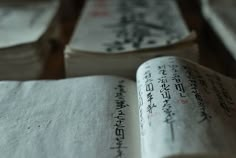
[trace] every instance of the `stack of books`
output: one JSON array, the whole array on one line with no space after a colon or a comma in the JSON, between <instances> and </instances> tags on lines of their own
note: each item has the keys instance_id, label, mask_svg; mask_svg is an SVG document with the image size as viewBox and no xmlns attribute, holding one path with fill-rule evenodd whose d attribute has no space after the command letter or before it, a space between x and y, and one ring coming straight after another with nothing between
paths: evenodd
<instances>
[{"instance_id":1,"label":"stack of books","mask_svg":"<svg viewBox=\"0 0 236 158\"><path fill-rule=\"evenodd\" d=\"M151 58L159 56L174 55L184 57L196 61L198 60L198 49L194 41L195 39L195 34L190 32L185 23L182 17L178 6L174 0L167 0L163 1L159 0L148 0L140 2L139 1L115 0L104 1L94 0L87 1L80 20L77 25L72 38L65 51L66 75L69 77L92 75L96 74L99 75L117 75L134 78L136 70L141 63Z\"/></svg>"},{"instance_id":2,"label":"stack of books","mask_svg":"<svg viewBox=\"0 0 236 158\"><path fill-rule=\"evenodd\" d=\"M50 49L49 40L54 36L54 32L56 24L56 17L58 12L59 6L59 1L52 0L54 1L18 2L19 1L10 2L0 2L0 68L0 80L19 80L38 79L42 73L47 55Z\"/></svg>"}]
</instances>

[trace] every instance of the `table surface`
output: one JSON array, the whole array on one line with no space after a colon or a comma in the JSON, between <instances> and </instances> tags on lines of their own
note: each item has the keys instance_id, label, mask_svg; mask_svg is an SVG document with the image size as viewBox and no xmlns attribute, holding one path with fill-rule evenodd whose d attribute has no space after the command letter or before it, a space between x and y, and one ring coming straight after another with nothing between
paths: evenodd
<instances>
[{"instance_id":1,"label":"table surface","mask_svg":"<svg viewBox=\"0 0 236 158\"><path fill-rule=\"evenodd\" d=\"M198 35L196 42L198 43L200 52L200 64L208 67L214 70L229 76L233 76L233 72L232 65L235 65L234 61L219 39L206 22L203 17L201 13L199 2L198 0L178 0L179 5L183 16L190 30L195 30ZM65 0L67 5L63 4L63 8L61 12L61 17L59 21L60 34L59 43L53 48L49 57L46 63L44 71L41 79L61 79L65 78L64 57L63 52L66 45L69 41L73 32L75 25L79 19L79 14L81 13L81 9L83 5L83 1L76 1L71 0L69 5L67 0Z\"/></svg>"}]
</instances>

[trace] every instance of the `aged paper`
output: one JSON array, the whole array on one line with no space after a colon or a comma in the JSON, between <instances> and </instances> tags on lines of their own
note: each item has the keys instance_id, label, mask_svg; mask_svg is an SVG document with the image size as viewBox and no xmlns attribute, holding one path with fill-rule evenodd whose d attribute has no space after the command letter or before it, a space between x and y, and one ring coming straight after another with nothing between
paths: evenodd
<instances>
[{"instance_id":1,"label":"aged paper","mask_svg":"<svg viewBox=\"0 0 236 158\"><path fill-rule=\"evenodd\" d=\"M59 4L57 0L52 1L30 2L24 2L0 3L0 48L5 48L22 44L26 44L36 42L45 33L49 26L52 20L55 16L58 10Z\"/></svg>"},{"instance_id":2,"label":"aged paper","mask_svg":"<svg viewBox=\"0 0 236 158\"><path fill-rule=\"evenodd\" d=\"M236 114L236 101L234 96L236 93L236 81L226 77L185 60L175 57L164 57L151 60L143 64L138 70L137 77L139 104L139 109L141 136L141 145L142 157L155 157L159 158L177 155L206 155L235 155L236 137Z\"/></svg>"},{"instance_id":3,"label":"aged paper","mask_svg":"<svg viewBox=\"0 0 236 158\"><path fill-rule=\"evenodd\" d=\"M155 48L169 45L181 41L189 35L189 31L186 26L182 18L178 7L175 1L171 0L150 0L146 1L128 0L87 0L81 19L76 27L74 35L69 46L71 50L78 51L104 53L117 53L128 52L148 48Z\"/></svg>"},{"instance_id":4,"label":"aged paper","mask_svg":"<svg viewBox=\"0 0 236 158\"><path fill-rule=\"evenodd\" d=\"M0 139L0 149L1 157L12 158L73 158L77 157L82 158L114 158L118 157L125 158L140 158L140 153L139 134L137 101L131 97L135 97L136 86L134 82L122 78L101 76L99 77L88 77L73 79L54 81L9 82L0 82Z\"/></svg>"}]
</instances>

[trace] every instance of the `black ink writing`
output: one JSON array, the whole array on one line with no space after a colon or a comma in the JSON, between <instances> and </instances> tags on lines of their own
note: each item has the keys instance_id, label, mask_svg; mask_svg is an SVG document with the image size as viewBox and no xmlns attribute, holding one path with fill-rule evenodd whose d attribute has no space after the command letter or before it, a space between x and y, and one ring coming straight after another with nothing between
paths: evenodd
<instances>
[{"instance_id":1,"label":"black ink writing","mask_svg":"<svg viewBox=\"0 0 236 158\"><path fill-rule=\"evenodd\" d=\"M174 120L175 113L173 109L173 105L170 104L171 97L170 90L170 86L168 82L167 75L167 70L166 65L160 65L162 66L158 66L158 73L160 76L160 78L158 78L158 83L160 86L160 92L163 100L161 101L163 102L162 111L164 112L165 116L164 122L168 124L170 127L172 141L174 141L175 137L174 132L174 128L173 126L175 119Z\"/></svg>"},{"instance_id":2,"label":"black ink writing","mask_svg":"<svg viewBox=\"0 0 236 158\"><path fill-rule=\"evenodd\" d=\"M127 146L124 145L125 135L125 114L124 110L129 106L126 102L125 97L126 92L124 83L126 82L123 80L121 80L115 88L116 92L115 97L116 111L114 115L115 121L114 127L115 143L113 147L111 147L112 150L116 150L116 154L115 158L122 158L125 156L124 149L127 149Z\"/></svg>"},{"instance_id":3,"label":"black ink writing","mask_svg":"<svg viewBox=\"0 0 236 158\"><path fill-rule=\"evenodd\" d=\"M195 97L197 101L199 109L200 109L200 117L201 117L199 121L199 123L203 123L205 121L210 121L212 117L209 113L208 110L206 103L205 103L203 98L200 93L199 88L199 83L197 79L197 76L200 76L199 72L197 70L191 69L191 68L187 66L183 66L184 69L188 79L188 82L190 86L191 93L194 94ZM208 84L203 84L206 85Z\"/></svg>"},{"instance_id":4,"label":"black ink writing","mask_svg":"<svg viewBox=\"0 0 236 158\"><path fill-rule=\"evenodd\" d=\"M120 16L120 17L117 23L105 27L109 29L112 29L115 34L115 39L112 41L104 44L107 52L115 52L124 51L128 48L137 49L141 49L144 45L151 46L155 46L160 45L159 39L166 41L162 44L166 45L170 44L179 39L179 35L177 35L175 30L173 30L173 26L171 20L177 20L171 16L168 19L166 16L167 10L161 10L161 14L159 9L154 9L156 10L150 11L150 9L152 4L147 1L132 0L126 1L128 0L120 0L120 2L117 10ZM160 3L156 4L159 8L168 8L169 2ZM150 14L158 14L154 22L148 19L154 15Z\"/></svg>"}]
</instances>

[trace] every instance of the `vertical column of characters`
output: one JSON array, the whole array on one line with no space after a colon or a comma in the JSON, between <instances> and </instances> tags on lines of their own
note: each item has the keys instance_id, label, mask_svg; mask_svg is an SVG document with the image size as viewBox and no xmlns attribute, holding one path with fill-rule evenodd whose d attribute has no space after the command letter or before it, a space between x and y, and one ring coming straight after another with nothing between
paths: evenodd
<instances>
[{"instance_id":1,"label":"vertical column of characters","mask_svg":"<svg viewBox=\"0 0 236 158\"><path fill-rule=\"evenodd\" d=\"M198 122L201 123L206 122L204 121L209 121L213 118L212 117L208 109L207 105L203 96L204 95L203 92L205 93L209 93L208 89L208 85L206 82L197 70L194 68L188 67L190 66L182 65L184 72L186 74L187 82L188 86L189 84L189 90L191 94L193 94L194 97L197 103L197 104L195 103L194 105L197 105L199 109L200 113L200 117Z\"/></svg>"},{"instance_id":2,"label":"vertical column of characters","mask_svg":"<svg viewBox=\"0 0 236 158\"><path fill-rule=\"evenodd\" d=\"M116 154L115 158L122 158L126 157L126 152L128 147L125 145L126 133L126 112L125 112L129 106L126 101L125 98L126 91L125 82L124 80L120 80L115 88L115 111L113 115L114 119L114 140L115 142L111 148L113 150L115 150Z\"/></svg>"},{"instance_id":3,"label":"vertical column of characters","mask_svg":"<svg viewBox=\"0 0 236 158\"><path fill-rule=\"evenodd\" d=\"M206 74L208 80L210 84L211 88L213 92L216 97L217 101L217 103L219 107L228 118L232 117L235 112L235 103L229 91L229 87L227 88L226 89L226 84L229 84L227 83L225 84L222 80L222 79L218 74L212 73L214 74Z\"/></svg>"},{"instance_id":4,"label":"vertical column of characters","mask_svg":"<svg viewBox=\"0 0 236 158\"><path fill-rule=\"evenodd\" d=\"M167 66L166 64L162 64L157 66L157 72L159 77L157 78L157 82L160 90L159 91L161 95L162 108L161 108L163 112L164 116L164 121L170 128L171 134L171 138L173 142L175 138L174 131L175 114L173 104L171 104L171 99L172 97L170 93L170 87L171 89L170 81L168 81L168 77L166 76L171 75L167 73L171 71L169 71L167 70Z\"/></svg>"}]
</instances>

